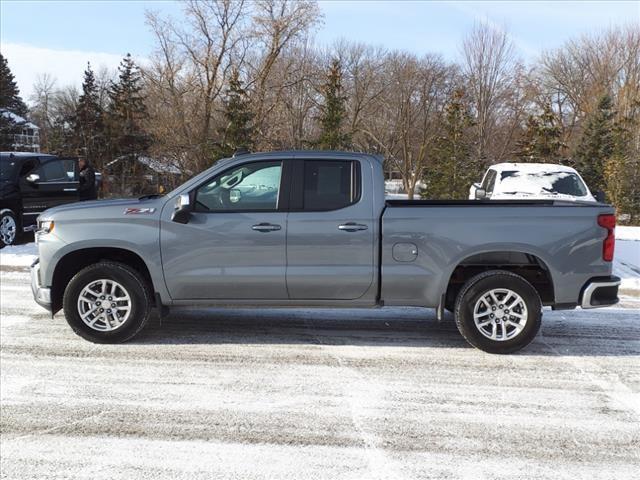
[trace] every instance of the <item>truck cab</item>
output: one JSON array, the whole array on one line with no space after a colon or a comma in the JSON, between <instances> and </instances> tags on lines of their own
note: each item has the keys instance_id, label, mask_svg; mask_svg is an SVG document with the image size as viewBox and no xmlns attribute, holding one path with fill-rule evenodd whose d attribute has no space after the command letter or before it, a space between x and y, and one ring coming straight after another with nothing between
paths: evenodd
<instances>
[{"instance_id":1,"label":"truck cab","mask_svg":"<svg viewBox=\"0 0 640 480\"><path fill-rule=\"evenodd\" d=\"M0 152L0 246L15 244L21 233L35 229L37 217L44 211L53 207L78 201L78 163L76 158L28 152Z\"/></svg>"}]
</instances>

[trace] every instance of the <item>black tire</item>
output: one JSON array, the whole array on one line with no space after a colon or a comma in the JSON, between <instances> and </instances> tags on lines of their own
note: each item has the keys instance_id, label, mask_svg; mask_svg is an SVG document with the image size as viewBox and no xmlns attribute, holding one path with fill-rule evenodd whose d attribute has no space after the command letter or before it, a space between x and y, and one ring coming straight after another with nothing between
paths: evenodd
<instances>
[{"instance_id":1,"label":"black tire","mask_svg":"<svg viewBox=\"0 0 640 480\"><path fill-rule=\"evenodd\" d=\"M18 219L14 212L7 209L2 211L0 215L0 229L3 229L0 232L0 248L2 248L6 245L15 245L18 241L20 234L20 224ZM8 233L4 231L4 224L8 221L12 222L13 226L13 233L11 237L7 239Z\"/></svg>"},{"instance_id":2,"label":"black tire","mask_svg":"<svg viewBox=\"0 0 640 480\"><path fill-rule=\"evenodd\" d=\"M109 261L103 261L84 268L73 277L65 289L63 300L64 313L68 323L76 334L89 341L96 343L120 343L128 341L141 331L149 318L152 301L151 289L140 273L125 264ZM84 288L97 280L106 279L119 283L125 289L131 300L131 308L128 318L116 329L109 331L100 331L91 327L83 321L78 310L78 299Z\"/></svg>"},{"instance_id":3,"label":"black tire","mask_svg":"<svg viewBox=\"0 0 640 480\"><path fill-rule=\"evenodd\" d=\"M460 332L467 342L473 346L488 353L506 354L515 352L527 346L536 336L541 326L542 310L542 303L537 291L529 282L519 275L507 271L493 270L476 275L465 284L458 295L455 308L455 321ZM519 322L517 318L507 316L509 324L500 325L501 334L506 334L506 340L494 340L484 335L474 321L474 308L480 299L494 289L508 289L520 296L524 303L527 311L526 322L518 333L511 320ZM495 329L502 322L503 317L490 320L496 324ZM480 302L480 311L485 308ZM495 325L491 324L485 329L489 329ZM487 304L487 313L491 307ZM483 322L487 320L479 320Z\"/></svg>"}]
</instances>

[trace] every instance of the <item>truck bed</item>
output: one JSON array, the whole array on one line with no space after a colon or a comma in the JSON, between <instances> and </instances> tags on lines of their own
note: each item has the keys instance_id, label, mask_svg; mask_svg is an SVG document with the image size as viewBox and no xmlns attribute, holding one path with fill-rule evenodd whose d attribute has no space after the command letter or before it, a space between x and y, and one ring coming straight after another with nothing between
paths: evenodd
<instances>
[{"instance_id":1,"label":"truck bed","mask_svg":"<svg viewBox=\"0 0 640 480\"><path fill-rule=\"evenodd\" d=\"M597 225L598 214L612 213L612 206L597 203L544 200L479 201L475 200L390 200L385 202L381 223L382 235L382 256L381 295L386 304L415 304L421 300L425 306L437 305L441 294L457 266L477 259L478 255L498 256L505 252L533 259L551 275L555 288L553 304L575 303L584 284L592 277L611 272L611 264L602 260L602 243L607 231Z\"/></svg>"}]
</instances>

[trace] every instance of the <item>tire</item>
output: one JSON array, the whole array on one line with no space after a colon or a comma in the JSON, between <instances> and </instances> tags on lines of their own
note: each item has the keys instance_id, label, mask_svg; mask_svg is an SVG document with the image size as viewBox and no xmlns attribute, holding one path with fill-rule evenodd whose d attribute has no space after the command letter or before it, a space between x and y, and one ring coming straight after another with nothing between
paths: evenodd
<instances>
[{"instance_id":1,"label":"tire","mask_svg":"<svg viewBox=\"0 0 640 480\"><path fill-rule=\"evenodd\" d=\"M506 271L494 270L481 273L472 278L463 286L456 300L455 319L458 329L467 342L473 346L488 353L506 354L515 352L527 346L536 336L541 326L542 310L542 303L537 291L529 282L519 275Z\"/></svg>"},{"instance_id":2,"label":"tire","mask_svg":"<svg viewBox=\"0 0 640 480\"><path fill-rule=\"evenodd\" d=\"M19 237L19 223L17 218L13 211L6 209L0 215L0 248L2 248L6 245L15 245Z\"/></svg>"},{"instance_id":3,"label":"tire","mask_svg":"<svg viewBox=\"0 0 640 480\"><path fill-rule=\"evenodd\" d=\"M109 261L103 261L84 268L73 277L65 289L63 300L64 313L68 323L76 334L89 341L96 343L121 343L130 340L142 330L148 320L151 308L152 298L149 286L140 273L125 264Z\"/></svg>"}]
</instances>

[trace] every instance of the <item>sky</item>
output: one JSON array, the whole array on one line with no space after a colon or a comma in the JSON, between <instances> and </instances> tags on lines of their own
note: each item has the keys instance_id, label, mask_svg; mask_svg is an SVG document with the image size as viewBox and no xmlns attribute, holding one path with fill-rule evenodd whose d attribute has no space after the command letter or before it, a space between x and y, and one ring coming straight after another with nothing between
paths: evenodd
<instances>
[{"instance_id":1,"label":"sky","mask_svg":"<svg viewBox=\"0 0 640 480\"><path fill-rule=\"evenodd\" d=\"M318 2L324 18L315 35L319 44L328 45L339 39L343 39L420 53L439 53L452 62L459 58L461 41L476 21L484 21L508 30L523 60L533 61L542 51L557 48L571 38L603 30L613 26L634 23L640 26L640 1L571 2L487 1L462 2L391 1L348 1L330 0ZM58 86L73 84L79 86L88 60L96 70L102 68L115 69L123 56L128 52L141 62L154 50L154 38L145 23L145 11L149 10L180 18L182 7L179 2L168 0L54 1L0 0L0 48L15 76L24 99L28 100L38 76L47 73L55 78Z\"/></svg>"}]
</instances>

